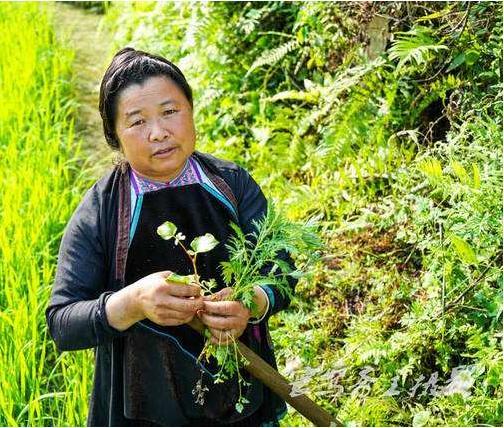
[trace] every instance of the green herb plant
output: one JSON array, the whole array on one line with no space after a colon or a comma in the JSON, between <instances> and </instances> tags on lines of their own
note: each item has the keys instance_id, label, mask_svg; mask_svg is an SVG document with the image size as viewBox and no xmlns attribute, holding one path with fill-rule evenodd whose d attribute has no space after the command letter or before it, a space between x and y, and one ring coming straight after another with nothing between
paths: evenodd
<instances>
[{"instance_id":1,"label":"green herb plant","mask_svg":"<svg viewBox=\"0 0 504 428\"><path fill-rule=\"evenodd\" d=\"M187 238L180 232L177 233L177 226L168 220L157 228L157 233L162 239L167 240L174 239L175 245L179 245L185 253L191 262L194 273L189 275L179 275L175 273L171 273L166 279L167 282L175 282L185 284L189 284L193 283L201 287L201 288L205 294L212 294L212 290L216 285L215 279L211 279L207 281L201 279L197 271L197 267L196 262L198 254L210 251L219 243L212 234L206 233L205 235L194 238L190 245L190 249L187 249L182 242Z\"/></svg>"},{"instance_id":2,"label":"green herb plant","mask_svg":"<svg viewBox=\"0 0 504 428\"><path fill-rule=\"evenodd\" d=\"M315 226L313 222L302 224L290 222L270 203L267 213L261 220L253 222L253 232L245 234L238 225L230 223L235 235L231 237L226 247L229 253L229 260L221 263L221 272L225 285L233 290L228 300L239 301L254 314L257 309L254 300L255 286L265 285L276 288L285 297L292 297L292 279L297 279L306 274L308 266L317 256L317 250L320 246L320 241L314 230ZM197 254L210 251L218 245L218 241L210 233L194 238L188 250L182 243L186 236L176 232L178 227L166 220L157 230L158 235L165 240L174 239L176 245L180 245L192 263L194 274L183 276L172 274L166 280L187 284L193 283L201 286L204 295L212 295L217 282L213 278L207 281L201 280L198 274L196 262ZM212 357L216 359L219 369L214 381L216 383L224 382L236 374L238 379L239 397L234 407L240 414L248 400L242 395L242 388L248 384L240 373L240 368L248 363L240 353L235 338L228 334L230 340L230 345L212 344L208 339L198 359L208 360ZM286 252L301 259L304 254L304 269L298 269L282 257ZM204 402L198 393L198 403ZM209 340L210 335L207 330L205 334Z\"/></svg>"}]
</instances>

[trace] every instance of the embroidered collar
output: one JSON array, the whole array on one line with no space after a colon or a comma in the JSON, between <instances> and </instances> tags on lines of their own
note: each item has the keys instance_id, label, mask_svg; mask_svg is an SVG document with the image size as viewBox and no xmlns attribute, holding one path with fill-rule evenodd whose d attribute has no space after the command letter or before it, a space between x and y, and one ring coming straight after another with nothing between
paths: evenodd
<instances>
[{"instance_id":1,"label":"embroidered collar","mask_svg":"<svg viewBox=\"0 0 504 428\"><path fill-rule=\"evenodd\" d=\"M196 183L201 181L201 177L194 160L193 160L191 155L186 162L181 172L173 179L167 182L163 182L151 180L142 176L131 167L131 182L136 194L141 194L162 189L165 188L186 185Z\"/></svg>"}]
</instances>

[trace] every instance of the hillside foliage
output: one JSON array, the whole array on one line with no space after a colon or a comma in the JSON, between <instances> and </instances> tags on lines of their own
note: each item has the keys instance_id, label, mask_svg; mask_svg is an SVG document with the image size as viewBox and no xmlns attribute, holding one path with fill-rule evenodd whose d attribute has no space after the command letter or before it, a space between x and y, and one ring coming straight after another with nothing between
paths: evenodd
<instances>
[{"instance_id":1,"label":"hillside foliage","mask_svg":"<svg viewBox=\"0 0 504 428\"><path fill-rule=\"evenodd\" d=\"M281 371L342 422L352 425L502 425L502 151L502 4L498 2L164 2L112 3L103 22L115 31L115 47L131 46L164 55L182 68L194 90L199 149L246 166L265 191L293 219L317 218L325 241L324 256L312 278L300 282L292 307L270 321ZM304 425L309 422L290 410L282 425Z\"/></svg>"}]
</instances>

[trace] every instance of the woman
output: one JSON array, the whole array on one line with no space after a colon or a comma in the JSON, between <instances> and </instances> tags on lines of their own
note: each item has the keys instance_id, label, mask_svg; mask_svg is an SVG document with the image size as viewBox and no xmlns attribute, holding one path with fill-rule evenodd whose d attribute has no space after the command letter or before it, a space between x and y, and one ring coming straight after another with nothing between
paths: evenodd
<instances>
[{"instance_id":1,"label":"woman","mask_svg":"<svg viewBox=\"0 0 504 428\"><path fill-rule=\"evenodd\" d=\"M197 358L204 345L204 338L187 324L201 321L208 329L213 343L227 344L233 338L239 338L271 364L275 365L267 324L268 317L288 305L288 300L274 289L265 286L255 287L256 312L252 314L240 302L224 300L230 291L219 278L219 263L227 258L226 241L231 234L230 221L237 223L246 234L254 230L252 222L261 218L266 210L266 201L259 187L245 170L232 163L195 151L192 92L181 71L164 58L127 47L115 55L103 78L100 91L100 110L106 140L111 147L122 152L125 160L99 181L88 191L68 224L60 248L57 271L50 302L46 314L50 332L60 350L95 348L95 374L87 424L91 426L190 425L275 425L287 408L282 400L253 378L247 378L249 385L242 393L248 402L240 414L233 407L239 394L235 377L219 385L213 382L217 368L214 362L201 363ZM167 219L174 223L190 243L194 237L210 232L221 242L213 251L198 256L198 272L202 279L216 278L219 287L218 298L211 300L201 297L199 288L165 281L169 273L193 274L190 263L180 248L156 235L156 228Z\"/></svg>"}]
</instances>

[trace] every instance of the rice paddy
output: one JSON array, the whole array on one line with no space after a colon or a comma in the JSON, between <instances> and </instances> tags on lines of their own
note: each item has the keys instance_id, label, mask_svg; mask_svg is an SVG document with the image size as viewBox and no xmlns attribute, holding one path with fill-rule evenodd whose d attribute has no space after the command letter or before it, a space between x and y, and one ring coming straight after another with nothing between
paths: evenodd
<instances>
[{"instance_id":1,"label":"rice paddy","mask_svg":"<svg viewBox=\"0 0 504 428\"><path fill-rule=\"evenodd\" d=\"M25 3L0 3L0 43L2 50L0 61L0 348L0 426L47 426L84 425L90 384L91 351L58 355L54 344L48 336L44 313L51 289L59 240L65 225L79 200L87 183L79 168L79 144L74 135L72 91L73 86L72 71L73 52L57 43L53 29L51 11L45 4Z\"/></svg>"}]
</instances>

